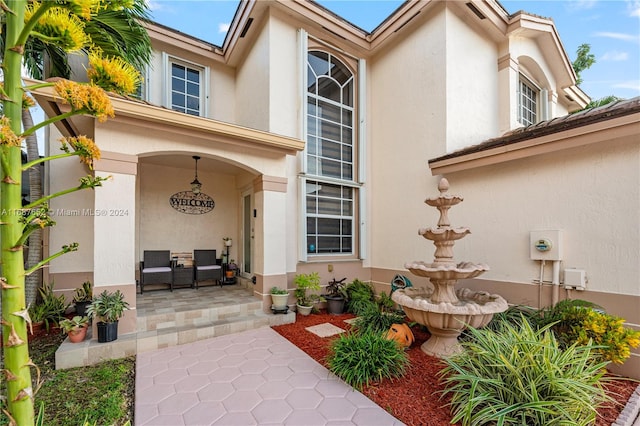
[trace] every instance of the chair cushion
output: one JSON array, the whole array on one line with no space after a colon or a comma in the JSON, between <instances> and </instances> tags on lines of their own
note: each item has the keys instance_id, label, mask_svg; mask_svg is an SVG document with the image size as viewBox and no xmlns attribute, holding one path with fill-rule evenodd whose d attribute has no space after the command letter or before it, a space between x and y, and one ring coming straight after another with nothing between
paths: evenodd
<instances>
[{"instance_id":1,"label":"chair cushion","mask_svg":"<svg viewBox=\"0 0 640 426\"><path fill-rule=\"evenodd\" d=\"M221 266L217 265L206 265L202 266L197 266L196 269L199 270L212 270L221 269Z\"/></svg>"},{"instance_id":2,"label":"chair cushion","mask_svg":"<svg viewBox=\"0 0 640 426\"><path fill-rule=\"evenodd\" d=\"M170 267L152 267L150 268L145 268L141 271L144 273L151 273L166 272L170 272L172 271Z\"/></svg>"}]
</instances>

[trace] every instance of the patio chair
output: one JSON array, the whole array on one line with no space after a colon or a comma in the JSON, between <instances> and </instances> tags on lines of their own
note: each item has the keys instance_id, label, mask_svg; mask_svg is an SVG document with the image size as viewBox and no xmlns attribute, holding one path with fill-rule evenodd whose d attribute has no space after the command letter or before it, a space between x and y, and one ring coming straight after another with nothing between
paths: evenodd
<instances>
[{"instance_id":1,"label":"patio chair","mask_svg":"<svg viewBox=\"0 0 640 426\"><path fill-rule=\"evenodd\" d=\"M199 281L212 280L219 284L222 278L222 268L217 259L216 254L216 250L194 250L195 285L197 290Z\"/></svg>"},{"instance_id":2,"label":"patio chair","mask_svg":"<svg viewBox=\"0 0 640 426\"><path fill-rule=\"evenodd\" d=\"M145 250L143 253L143 259L140 263L140 287L141 295L144 291L144 286L150 284L168 284L171 291L173 291L173 283L171 257L169 250Z\"/></svg>"}]
</instances>

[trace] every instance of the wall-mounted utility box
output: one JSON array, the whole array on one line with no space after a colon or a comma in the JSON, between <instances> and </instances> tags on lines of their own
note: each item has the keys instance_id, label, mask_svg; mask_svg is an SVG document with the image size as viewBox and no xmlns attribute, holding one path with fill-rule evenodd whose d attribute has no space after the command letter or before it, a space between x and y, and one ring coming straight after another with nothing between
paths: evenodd
<instances>
[{"instance_id":1,"label":"wall-mounted utility box","mask_svg":"<svg viewBox=\"0 0 640 426\"><path fill-rule=\"evenodd\" d=\"M585 270L570 268L564 269L564 281L563 283L565 288L574 288L577 290L584 290L586 287L586 274Z\"/></svg>"},{"instance_id":2,"label":"wall-mounted utility box","mask_svg":"<svg viewBox=\"0 0 640 426\"><path fill-rule=\"evenodd\" d=\"M562 230L537 230L530 232L530 256L531 260L542 260L557 261L562 260L563 253L562 249L563 247L562 234Z\"/></svg>"}]
</instances>

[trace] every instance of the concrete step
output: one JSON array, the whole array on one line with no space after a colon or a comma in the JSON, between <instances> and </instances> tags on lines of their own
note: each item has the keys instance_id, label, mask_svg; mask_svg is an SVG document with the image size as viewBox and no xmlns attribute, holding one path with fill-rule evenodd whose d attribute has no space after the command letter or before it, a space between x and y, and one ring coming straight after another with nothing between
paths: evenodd
<instances>
[{"instance_id":1,"label":"concrete step","mask_svg":"<svg viewBox=\"0 0 640 426\"><path fill-rule=\"evenodd\" d=\"M291 323L295 322L295 312L283 314L264 313L261 302L251 298L239 299L236 303L221 305L216 303L209 307L197 306L166 309L153 309L139 310L137 319L138 331L118 336L116 341L104 343L99 343L89 335L84 342L72 344L65 340L56 353L56 370L96 364L104 360L120 358L158 349L185 344L218 336L240 332L261 327Z\"/></svg>"},{"instance_id":2,"label":"concrete step","mask_svg":"<svg viewBox=\"0 0 640 426\"><path fill-rule=\"evenodd\" d=\"M230 307L224 312L203 312L200 318L191 318L183 324L180 320L173 322L164 322L158 323L156 328L137 332L137 352L139 353L193 342L223 335L231 334L261 327L291 323L295 322L295 313L279 314L264 313L259 302L260 309L252 309L243 305Z\"/></svg>"}]
</instances>

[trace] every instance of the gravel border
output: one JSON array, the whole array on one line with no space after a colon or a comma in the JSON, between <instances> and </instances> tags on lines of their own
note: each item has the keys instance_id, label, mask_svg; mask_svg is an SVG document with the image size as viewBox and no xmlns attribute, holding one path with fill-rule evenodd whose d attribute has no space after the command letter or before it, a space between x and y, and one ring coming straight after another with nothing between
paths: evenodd
<instances>
[{"instance_id":1,"label":"gravel border","mask_svg":"<svg viewBox=\"0 0 640 426\"><path fill-rule=\"evenodd\" d=\"M629 399L625 407L621 412L612 426L640 426L640 384L632 394Z\"/></svg>"}]
</instances>

